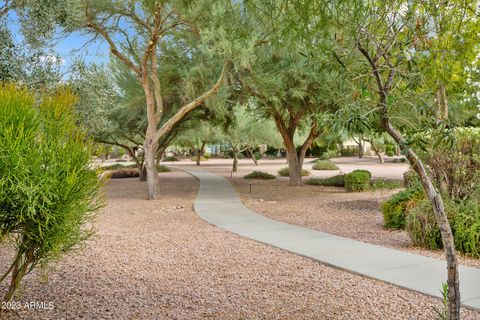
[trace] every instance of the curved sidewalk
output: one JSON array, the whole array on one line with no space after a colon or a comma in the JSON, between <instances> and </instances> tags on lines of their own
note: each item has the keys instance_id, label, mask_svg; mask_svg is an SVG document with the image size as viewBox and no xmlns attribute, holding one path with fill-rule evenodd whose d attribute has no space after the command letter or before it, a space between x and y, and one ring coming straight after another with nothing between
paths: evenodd
<instances>
[{"instance_id":1,"label":"curved sidewalk","mask_svg":"<svg viewBox=\"0 0 480 320\"><path fill-rule=\"evenodd\" d=\"M229 182L224 178L208 171L185 168L181 168L199 179L200 183L200 189L194 204L195 211L202 219L216 226L242 236L255 240L314 259L326 264L423 293L429 295L441 298L440 290L442 286L442 282L446 282L447 271L445 261L370 244L318 231L311 230L269 219L250 210L242 204ZM459 268L462 304L473 308L480 309L480 269L461 266Z\"/></svg>"}]
</instances>

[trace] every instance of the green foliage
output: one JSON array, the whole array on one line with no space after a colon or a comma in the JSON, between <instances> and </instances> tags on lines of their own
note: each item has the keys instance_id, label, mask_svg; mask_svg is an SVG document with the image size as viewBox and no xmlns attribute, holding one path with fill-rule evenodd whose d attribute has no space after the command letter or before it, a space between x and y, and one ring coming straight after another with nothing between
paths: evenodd
<instances>
[{"instance_id":1,"label":"green foliage","mask_svg":"<svg viewBox=\"0 0 480 320\"><path fill-rule=\"evenodd\" d=\"M0 233L16 252L11 266L0 280L4 279L14 269L12 280L15 284L7 294L6 300L11 299L22 278L38 264L42 264L59 257L64 253L81 246L92 233L92 229L88 226L92 221L95 211L104 204L99 196L103 183L97 176L97 172L90 167L92 159L92 145L81 130L77 126L73 106L76 98L67 90L58 90L56 94L51 96L43 96L36 102L31 92L8 84L0 86L0 190Z\"/></svg>"},{"instance_id":2,"label":"green foliage","mask_svg":"<svg viewBox=\"0 0 480 320\"><path fill-rule=\"evenodd\" d=\"M159 164L156 166L157 168L158 173L169 172L172 170L169 167L162 165Z\"/></svg>"},{"instance_id":3,"label":"green foliage","mask_svg":"<svg viewBox=\"0 0 480 320\"><path fill-rule=\"evenodd\" d=\"M455 245L457 250L468 255L476 258L480 258L480 204L474 200L467 200L455 204L455 210L453 226Z\"/></svg>"},{"instance_id":4,"label":"green foliage","mask_svg":"<svg viewBox=\"0 0 480 320\"><path fill-rule=\"evenodd\" d=\"M110 178L115 179L122 178L126 178L139 177L139 170L136 168L121 168L119 169L107 172L107 174Z\"/></svg>"},{"instance_id":5,"label":"green foliage","mask_svg":"<svg viewBox=\"0 0 480 320\"><path fill-rule=\"evenodd\" d=\"M313 166L312 169L315 170L339 170L339 168L332 162L328 160L317 160Z\"/></svg>"},{"instance_id":6,"label":"green foliage","mask_svg":"<svg viewBox=\"0 0 480 320\"><path fill-rule=\"evenodd\" d=\"M395 194L382 204L382 211L384 219L384 226L387 228L400 229L404 229L406 224L406 219L407 211L411 208L415 207L416 203L421 200L425 198L424 192L421 188L417 187L411 187L413 188L408 188Z\"/></svg>"},{"instance_id":7,"label":"green foliage","mask_svg":"<svg viewBox=\"0 0 480 320\"><path fill-rule=\"evenodd\" d=\"M288 177L290 176L289 169L288 167L283 167L285 168L281 168L278 172L279 175L283 177ZM310 175L310 172L307 170L302 169L301 176L306 176Z\"/></svg>"},{"instance_id":8,"label":"green foliage","mask_svg":"<svg viewBox=\"0 0 480 320\"><path fill-rule=\"evenodd\" d=\"M161 161L166 162L172 162L179 161L179 159L174 156L168 156L166 157Z\"/></svg>"},{"instance_id":9,"label":"green foliage","mask_svg":"<svg viewBox=\"0 0 480 320\"><path fill-rule=\"evenodd\" d=\"M426 199L417 203L407 214L405 223L407 232L412 240L413 244L434 250L442 248L441 234L436 221L430 201Z\"/></svg>"},{"instance_id":10,"label":"green foliage","mask_svg":"<svg viewBox=\"0 0 480 320\"><path fill-rule=\"evenodd\" d=\"M345 187L347 191L352 192L365 191L369 189L370 187L371 174L369 171L365 170L355 170L345 175Z\"/></svg>"},{"instance_id":11,"label":"green foliage","mask_svg":"<svg viewBox=\"0 0 480 320\"><path fill-rule=\"evenodd\" d=\"M332 158L337 156L338 155L338 151L334 150L330 150L325 152L317 158L319 159L317 160L328 160Z\"/></svg>"},{"instance_id":12,"label":"green foliage","mask_svg":"<svg viewBox=\"0 0 480 320\"><path fill-rule=\"evenodd\" d=\"M332 177L320 179L316 178L313 178L306 180L306 184L309 185L333 186L340 187L344 187L345 185L345 175L337 175Z\"/></svg>"},{"instance_id":13,"label":"green foliage","mask_svg":"<svg viewBox=\"0 0 480 320\"><path fill-rule=\"evenodd\" d=\"M411 169L403 173L404 181L404 186L407 188L413 187L419 185L420 185L420 180L417 173L413 170Z\"/></svg>"},{"instance_id":14,"label":"green foliage","mask_svg":"<svg viewBox=\"0 0 480 320\"><path fill-rule=\"evenodd\" d=\"M103 170L117 170L127 168L135 168L137 167L136 164L125 165L118 163L116 163L111 165L105 166L102 167Z\"/></svg>"},{"instance_id":15,"label":"green foliage","mask_svg":"<svg viewBox=\"0 0 480 320\"><path fill-rule=\"evenodd\" d=\"M258 171L254 171L248 174L243 177L245 179L275 179L277 178L273 175L265 172Z\"/></svg>"},{"instance_id":16,"label":"green foliage","mask_svg":"<svg viewBox=\"0 0 480 320\"><path fill-rule=\"evenodd\" d=\"M207 158L202 155L201 157L200 155L200 160L201 162L208 161L208 158ZM195 156L193 157L191 157L190 160L193 161L197 161L197 157Z\"/></svg>"},{"instance_id":17,"label":"green foliage","mask_svg":"<svg viewBox=\"0 0 480 320\"><path fill-rule=\"evenodd\" d=\"M445 186L445 190L452 199L458 200L462 200L470 196L480 184L480 130L477 128L465 128L461 129L455 129L451 134L453 140L451 144L443 144L434 149L425 159L430 168L436 181L441 181Z\"/></svg>"},{"instance_id":18,"label":"green foliage","mask_svg":"<svg viewBox=\"0 0 480 320\"><path fill-rule=\"evenodd\" d=\"M402 183L398 181L394 180L389 180L381 178L377 179L376 179L371 182L371 189L373 190L386 189L397 189L402 187Z\"/></svg>"}]
</instances>

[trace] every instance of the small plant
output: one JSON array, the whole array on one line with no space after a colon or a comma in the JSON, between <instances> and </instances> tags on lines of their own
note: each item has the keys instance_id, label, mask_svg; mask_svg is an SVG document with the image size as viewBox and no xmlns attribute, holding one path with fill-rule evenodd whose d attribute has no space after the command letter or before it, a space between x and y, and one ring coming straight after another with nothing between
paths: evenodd
<instances>
[{"instance_id":1,"label":"small plant","mask_svg":"<svg viewBox=\"0 0 480 320\"><path fill-rule=\"evenodd\" d=\"M278 174L283 177L288 177L290 176L289 169L288 167L284 167L278 171ZM310 172L306 170L302 169L301 176L306 176L310 175Z\"/></svg>"},{"instance_id":2,"label":"small plant","mask_svg":"<svg viewBox=\"0 0 480 320\"><path fill-rule=\"evenodd\" d=\"M406 189L395 194L382 204L382 211L384 218L384 226L387 228L400 229L404 229L406 224L406 213L408 209L415 207L416 203L421 200L425 197L424 192L421 188L416 187Z\"/></svg>"},{"instance_id":3,"label":"small plant","mask_svg":"<svg viewBox=\"0 0 480 320\"><path fill-rule=\"evenodd\" d=\"M455 210L450 215L453 219L452 227L454 231L454 239L457 250L469 256L476 258L480 258L480 204L476 201L471 199L469 200L465 200L458 203L454 203L454 207L451 211Z\"/></svg>"},{"instance_id":4,"label":"small plant","mask_svg":"<svg viewBox=\"0 0 480 320\"><path fill-rule=\"evenodd\" d=\"M347 191L352 192L367 191L370 187L371 174L369 171L365 170L355 170L350 173L346 175L345 176L345 187Z\"/></svg>"},{"instance_id":5,"label":"small plant","mask_svg":"<svg viewBox=\"0 0 480 320\"><path fill-rule=\"evenodd\" d=\"M339 170L339 168L332 162L328 160L317 160L313 166L312 169L315 170Z\"/></svg>"},{"instance_id":6,"label":"small plant","mask_svg":"<svg viewBox=\"0 0 480 320\"><path fill-rule=\"evenodd\" d=\"M160 173L165 172L169 172L171 171L169 167L162 165L158 164L157 166L156 164L157 171Z\"/></svg>"},{"instance_id":7,"label":"small plant","mask_svg":"<svg viewBox=\"0 0 480 320\"><path fill-rule=\"evenodd\" d=\"M243 177L245 179L275 179L277 178L273 175L265 172L259 171L254 171L248 174Z\"/></svg>"},{"instance_id":8,"label":"small plant","mask_svg":"<svg viewBox=\"0 0 480 320\"><path fill-rule=\"evenodd\" d=\"M169 156L165 157L162 161L163 162L172 162L179 161L178 158L177 158L174 156Z\"/></svg>"},{"instance_id":9,"label":"small plant","mask_svg":"<svg viewBox=\"0 0 480 320\"><path fill-rule=\"evenodd\" d=\"M437 320L447 320L448 318L448 284L444 282L442 282L442 289L438 291L440 291L442 295L442 308L440 309L436 307L432 307L434 311L437 316Z\"/></svg>"},{"instance_id":10,"label":"small plant","mask_svg":"<svg viewBox=\"0 0 480 320\"><path fill-rule=\"evenodd\" d=\"M345 175L338 175L331 177L322 179L314 178L306 180L306 184L311 185L332 186L340 187L344 187L345 183L344 179Z\"/></svg>"},{"instance_id":11,"label":"small plant","mask_svg":"<svg viewBox=\"0 0 480 320\"><path fill-rule=\"evenodd\" d=\"M394 180L388 180L381 178L377 179L375 179L371 184L371 189L373 190L386 189L397 189L402 187L402 183L398 181Z\"/></svg>"},{"instance_id":12,"label":"small plant","mask_svg":"<svg viewBox=\"0 0 480 320\"><path fill-rule=\"evenodd\" d=\"M207 159L211 158L211 154L209 153L205 153L204 152L203 157Z\"/></svg>"}]
</instances>

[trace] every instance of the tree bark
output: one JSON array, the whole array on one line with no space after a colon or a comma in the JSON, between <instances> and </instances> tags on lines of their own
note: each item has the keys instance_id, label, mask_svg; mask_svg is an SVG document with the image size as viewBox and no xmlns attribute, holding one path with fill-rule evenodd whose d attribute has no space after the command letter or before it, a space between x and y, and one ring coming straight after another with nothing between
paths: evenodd
<instances>
[{"instance_id":1,"label":"tree bark","mask_svg":"<svg viewBox=\"0 0 480 320\"><path fill-rule=\"evenodd\" d=\"M235 146L232 147L233 157L233 161L232 172L237 172L238 168L238 158L239 148Z\"/></svg>"},{"instance_id":2,"label":"tree bark","mask_svg":"<svg viewBox=\"0 0 480 320\"><path fill-rule=\"evenodd\" d=\"M147 135L144 146L144 153L146 173L147 177L148 195L148 200L154 200L158 199L160 191L160 183L158 173L155 162L155 157L157 148L156 144L149 138L147 133Z\"/></svg>"},{"instance_id":3,"label":"tree bark","mask_svg":"<svg viewBox=\"0 0 480 320\"><path fill-rule=\"evenodd\" d=\"M287 148L286 147L288 161L289 173L290 185L293 186L301 186L302 184L302 178L301 174L302 170L302 165L299 160L297 153L292 140L292 144Z\"/></svg>"},{"instance_id":4,"label":"tree bark","mask_svg":"<svg viewBox=\"0 0 480 320\"><path fill-rule=\"evenodd\" d=\"M439 85L435 95L436 97L436 106L437 104L436 113L436 117L437 121L447 121L449 117L449 109L448 102L446 94L446 89L444 84L443 83L439 83Z\"/></svg>"},{"instance_id":5,"label":"tree bark","mask_svg":"<svg viewBox=\"0 0 480 320\"><path fill-rule=\"evenodd\" d=\"M365 140L370 143L371 147L371 148L377 156L379 160L380 164L384 164L384 160L380 150L381 149L376 146L375 147L374 140L373 139L369 140Z\"/></svg>"},{"instance_id":6,"label":"tree bark","mask_svg":"<svg viewBox=\"0 0 480 320\"><path fill-rule=\"evenodd\" d=\"M248 152L251 158L255 165L256 166L258 166L258 162L251 148L247 148L247 152Z\"/></svg>"}]
</instances>

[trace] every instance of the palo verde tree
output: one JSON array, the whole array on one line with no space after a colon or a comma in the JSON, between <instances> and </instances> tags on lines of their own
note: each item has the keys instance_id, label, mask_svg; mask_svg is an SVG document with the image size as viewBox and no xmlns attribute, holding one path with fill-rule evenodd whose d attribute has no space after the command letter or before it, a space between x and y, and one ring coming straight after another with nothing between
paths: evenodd
<instances>
[{"instance_id":1,"label":"palo verde tree","mask_svg":"<svg viewBox=\"0 0 480 320\"><path fill-rule=\"evenodd\" d=\"M32 92L11 84L2 84L0 88L0 126L2 130L0 137L0 218L0 243L11 245L15 254L9 266L0 276L1 283L10 275L10 284L4 301L11 300L24 276L30 272L37 266L58 258L64 253L79 247L93 232L87 224L92 222L95 211L101 207L102 203L100 192L103 182L97 177L97 172L91 169L91 145L84 132L77 127L74 109L75 97L67 90L59 89L55 95L41 97L40 101L36 101Z\"/></svg>"},{"instance_id":2,"label":"palo verde tree","mask_svg":"<svg viewBox=\"0 0 480 320\"><path fill-rule=\"evenodd\" d=\"M240 153L245 152L250 156L256 165L258 164L254 154L254 149L262 144L266 144L270 146L277 147L282 145L281 137L275 127L272 120L259 117L259 116L247 111L246 106L237 106L234 112L232 122L225 128L223 140L228 143L231 149L233 158L233 164L232 171L237 173L238 165L238 157Z\"/></svg>"},{"instance_id":3,"label":"palo verde tree","mask_svg":"<svg viewBox=\"0 0 480 320\"><path fill-rule=\"evenodd\" d=\"M418 50L418 41L428 41L428 34L435 34L435 30L428 30L437 13L432 12L428 13L429 7L422 2L410 1L361 1L351 3L344 2L339 5L336 12L343 12L340 17L336 36L342 56L349 57L356 62L347 66L346 71L352 73L352 82L357 88L357 94L352 97L352 105L356 106L363 105L365 113L369 113L375 118L379 128L383 129L398 145L418 175L421 183L432 205L437 224L440 230L447 261L448 304L448 319L460 319L460 299L458 267L452 231L446 215L442 197L435 184L423 159L419 156L418 147L419 131L431 139L425 145L434 145L443 141L446 126L439 119L446 120L446 115L438 117L438 99L444 99L442 89L443 82L437 82L440 71L434 73L426 66L434 54L440 61L442 55L438 56L433 51L450 48L434 40L432 48L422 47L422 51ZM403 125L402 115L406 110L418 119L415 124ZM472 9L473 2L461 2L465 6L466 20L473 20ZM437 3L434 9L446 12L451 3ZM460 34L466 34L461 29L471 27L472 23L456 24ZM443 30L442 34L453 34L454 30ZM452 28L454 24L445 24L442 28ZM435 82L439 85L432 90L431 84ZM450 73L449 66L444 69L445 73ZM436 100L429 98L435 92ZM437 68L441 68L441 64L436 63Z\"/></svg>"},{"instance_id":4,"label":"palo verde tree","mask_svg":"<svg viewBox=\"0 0 480 320\"><path fill-rule=\"evenodd\" d=\"M263 46L256 49L257 58L252 65L251 70L244 73L241 82L242 89L248 98L250 110L258 115L273 120L282 138L287 155L290 173L290 185L302 185L301 172L306 152L313 142L322 132L326 115L334 112L337 107L335 99L339 91L330 91L330 87L343 88L343 83L341 77L335 70L329 67L328 62L311 64L304 55L294 52L288 52L282 49L271 46ZM294 139L299 130L306 132L306 138L301 144L298 153Z\"/></svg>"},{"instance_id":5,"label":"palo verde tree","mask_svg":"<svg viewBox=\"0 0 480 320\"><path fill-rule=\"evenodd\" d=\"M175 124L190 112L204 103L219 91L231 61L241 62L249 59L248 49L249 43L237 38L237 42L229 41L237 34L231 29L235 13L239 8L239 4L222 1L203 1L202 2L146 0L141 1L125 0L123 1L84 1L78 14L82 15L79 29L104 39L107 43L112 54L130 69L143 89L146 103L147 125L143 147L147 172L148 199L156 199L159 194L159 180L155 164L155 158L159 140L172 130ZM167 117L164 113L164 93L163 84L159 76L158 63L166 53L161 48L164 43L172 43L188 52L193 57L199 54L210 57L209 72L216 74L216 80L208 84L204 84L203 91L195 96L184 95L188 100L182 101L182 105L175 114L163 121ZM199 74L204 65L196 65L195 71ZM234 58L240 54L239 60Z\"/></svg>"}]
</instances>

